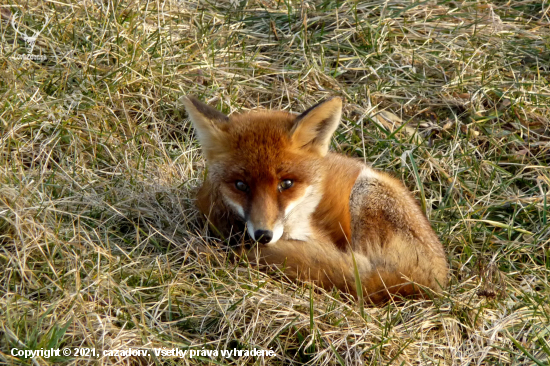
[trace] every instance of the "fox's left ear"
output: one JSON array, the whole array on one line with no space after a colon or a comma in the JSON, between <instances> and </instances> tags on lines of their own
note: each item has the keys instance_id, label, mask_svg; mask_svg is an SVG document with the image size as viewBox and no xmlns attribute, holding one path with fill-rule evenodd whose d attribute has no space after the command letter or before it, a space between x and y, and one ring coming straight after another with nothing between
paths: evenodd
<instances>
[{"instance_id":1,"label":"fox's left ear","mask_svg":"<svg viewBox=\"0 0 550 366\"><path fill-rule=\"evenodd\" d=\"M205 157L209 160L213 158L218 154L224 152L224 139L223 125L227 123L229 119L226 115L190 96L186 96L181 99L189 115L189 117L196 131L198 139L202 147Z\"/></svg>"},{"instance_id":2,"label":"fox's left ear","mask_svg":"<svg viewBox=\"0 0 550 366\"><path fill-rule=\"evenodd\" d=\"M300 148L304 148L323 156L327 154L329 147L331 137L337 128L340 121L342 109L342 100L337 97L333 97L318 104L310 108L297 117L294 125L291 131L291 139L294 145Z\"/></svg>"}]
</instances>

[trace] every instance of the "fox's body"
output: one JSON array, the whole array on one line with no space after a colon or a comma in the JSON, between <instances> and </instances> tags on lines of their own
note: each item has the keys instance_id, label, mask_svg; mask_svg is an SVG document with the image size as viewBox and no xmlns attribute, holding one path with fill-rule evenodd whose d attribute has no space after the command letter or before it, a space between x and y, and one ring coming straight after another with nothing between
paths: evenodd
<instances>
[{"instance_id":1,"label":"fox's body","mask_svg":"<svg viewBox=\"0 0 550 366\"><path fill-rule=\"evenodd\" d=\"M185 103L208 161L208 175L198 194L198 206L215 228L226 235L236 223L245 223L250 236L261 244L248 255L267 264L281 265L287 275L293 278L312 281L326 288L337 287L356 296L354 257L365 295L373 302L383 301L391 294L411 295L421 293L411 282L437 290L446 284L448 271L444 251L428 221L409 192L399 181L356 160L328 151L330 139L340 120L341 102L338 98L331 99L312 108L300 115L279 111L257 112L228 117L190 97Z\"/></svg>"}]
</instances>

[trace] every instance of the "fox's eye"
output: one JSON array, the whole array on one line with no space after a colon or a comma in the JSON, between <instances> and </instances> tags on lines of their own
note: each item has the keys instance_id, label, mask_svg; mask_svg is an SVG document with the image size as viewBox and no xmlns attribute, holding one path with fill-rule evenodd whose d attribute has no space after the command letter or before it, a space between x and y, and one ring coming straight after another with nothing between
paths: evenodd
<instances>
[{"instance_id":1,"label":"fox's eye","mask_svg":"<svg viewBox=\"0 0 550 366\"><path fill-rule=\"evenodd\" d=\"M247 192L249 188L247 184L242 181L238 180L235 183L235 187L239 190L245 192Z\"/></svg>"},{"instance_id":2,"label":"fox's eye","mask_svg":"<svg viewBox=\"0 0 550 366\"><path fill-rule=\"evenodd\" d=\"M282 181L281 181L279 185L279 190L281 191L286 190L292 187L293 185L293 180L287 179Z\"/></svg>"}]
</instances>

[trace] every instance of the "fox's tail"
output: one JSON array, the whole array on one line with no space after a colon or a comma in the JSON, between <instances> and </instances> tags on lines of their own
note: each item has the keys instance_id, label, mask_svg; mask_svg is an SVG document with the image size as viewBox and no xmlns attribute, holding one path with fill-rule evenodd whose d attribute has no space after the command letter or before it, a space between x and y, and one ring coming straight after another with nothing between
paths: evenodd
<instances>
[{"instance_id":1,"label":"fox's tail","mask_svg":"<svg viewBox=\"0 0 550 366\"><path fill-rule=\"evenodd\" d=\"M403 296L415 295L422 296L426 292L421 289L426 286L437 292L446 284L446 272L434 273L434 266L429 264L429 260L423 263L419 261L414 267L409 265L405 267L390 255L385 255L381 252L365 254L349 250L345 252L338 249L335 245L298 241L289 241L281 240L271 245L254 247L248 254L249 258L257 262L270 265L276 265L284 270L284 273L292 279L298 279L304 281L310 281L326 289L334 287L358 297L357 291L361 287L365 299L373 303L381 303L386 301L394 295ZM356 278L356 272L359 276L361 286L358 288ZM425 259L429 258L421 253L420 258Z\"/></svg>"}]
</instances>

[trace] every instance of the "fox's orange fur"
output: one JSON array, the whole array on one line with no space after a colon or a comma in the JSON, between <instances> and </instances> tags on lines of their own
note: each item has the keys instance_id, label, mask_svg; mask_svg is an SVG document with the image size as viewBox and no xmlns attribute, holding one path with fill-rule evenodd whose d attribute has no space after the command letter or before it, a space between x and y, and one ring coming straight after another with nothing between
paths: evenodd
<instances>
[{"instance_id":1,"label":"fox's orange fur","mask_svg":"<svg viewBox=\"0 0 550 366\"><path fill-rule=\"evenodd\" d=\"M228 234L234 226L246 224L250 236L260 243L247 254L253 259L267 264L280 265L288 276L301 280L312 281L325 288L336 287L357 296L352 254L356 263L364 293L370 301L377 303L387 300L391 294L408 295L421 295L417 284L439 291L447 282L448 266L442 246L416 201L401 182L354 159L328 152L331 137L339 123L341 112L341 99L332 98L311 108L300 115L279 111L253 112L229 117L189 96L184 102L208 162L208 175L198 194L197 204L201 212L206 215L213 226L223 234Z\"/></svg>"}]
</instances>

